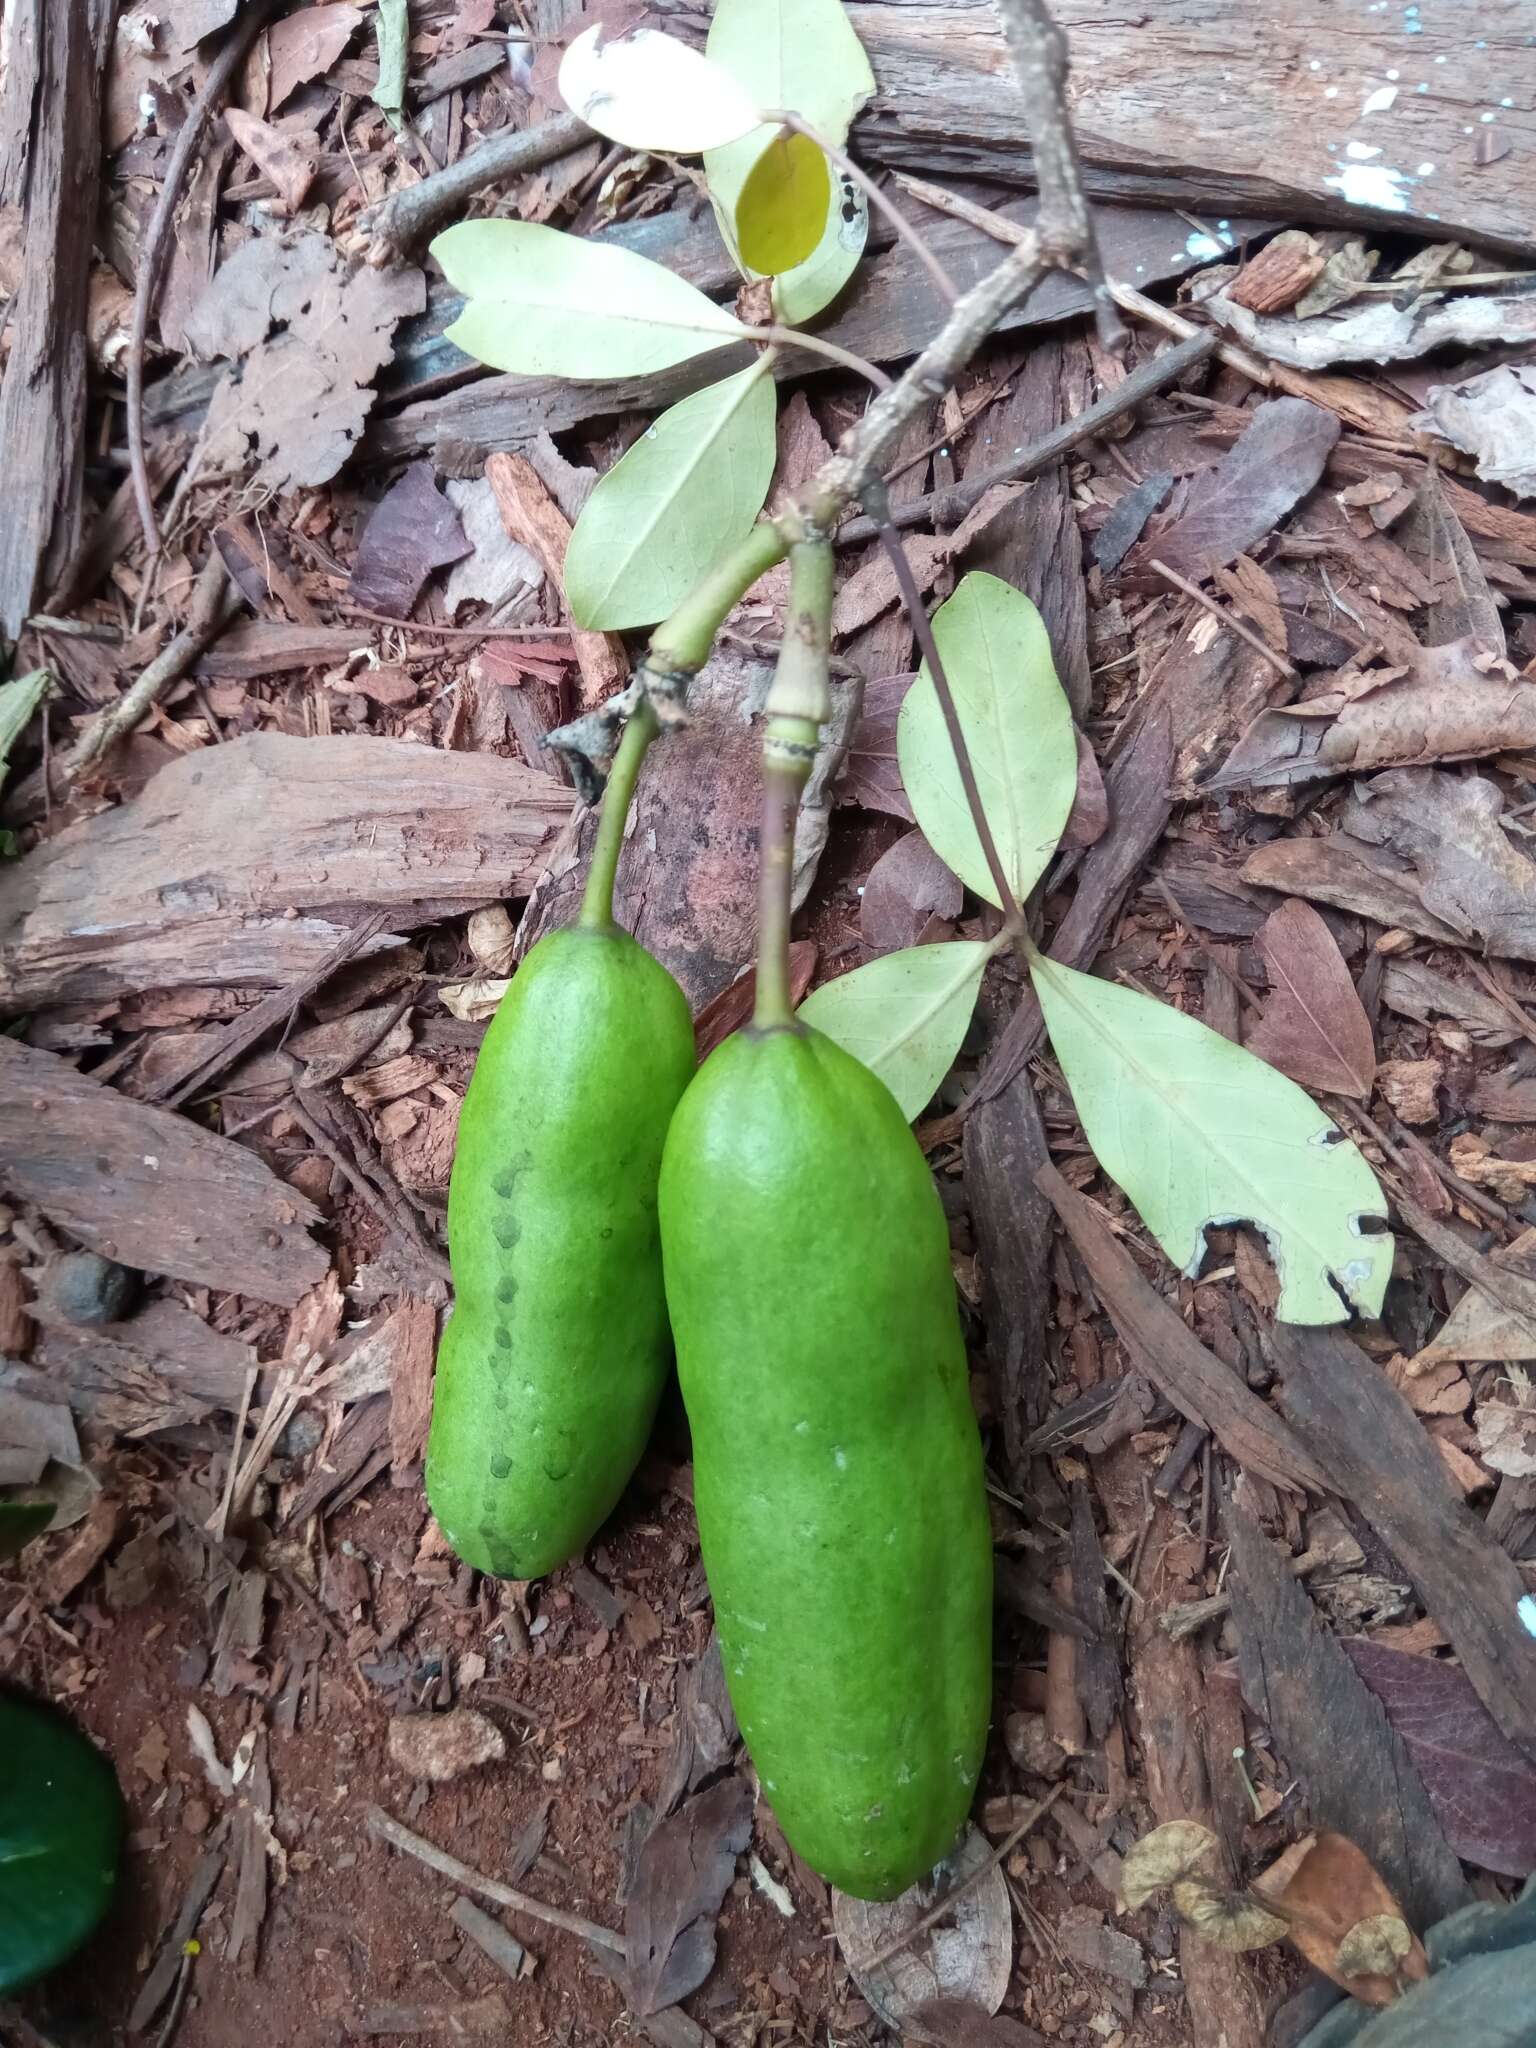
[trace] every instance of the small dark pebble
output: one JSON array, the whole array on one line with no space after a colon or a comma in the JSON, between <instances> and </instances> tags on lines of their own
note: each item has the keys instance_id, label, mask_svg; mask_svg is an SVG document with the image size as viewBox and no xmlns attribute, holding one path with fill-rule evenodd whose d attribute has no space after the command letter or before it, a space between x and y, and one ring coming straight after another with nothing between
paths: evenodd
<instances>
[{"instance_id":1,"label":"small dark pebble","mask_svg":"<svg viewBox=\"0 0 1536 2048\"><path fill-rule=\"evenodd\" d=\"M137 1277L131 1269L92 1252L72 1252L61 1257L46 1275L43 1288L44 1299L56 1312L75 1324L93 1326L121 1320L133 1301Z\"/></svg>"}]
</instances>

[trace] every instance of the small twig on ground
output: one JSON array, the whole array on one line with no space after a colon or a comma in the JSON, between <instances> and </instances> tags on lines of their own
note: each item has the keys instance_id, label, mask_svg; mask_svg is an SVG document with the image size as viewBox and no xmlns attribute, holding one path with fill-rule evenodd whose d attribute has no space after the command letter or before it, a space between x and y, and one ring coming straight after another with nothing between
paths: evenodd
<instances>
[{"instance_id":1,"label":"small twig on ground","mask_svg":"<svg viewBox=\"0 0 1536 2048\"><path fill-rule=\"evenodd\" d=\"M260 1370L259 1365L253 1362L248 1368L233 1433L229 1465L220 1505L211 1527L215 1541L222 1544L226 1537L240 1463L241 1449Z\"/></svg>"},{"instance_id":2,"label":"small twig on ground","mask_svg":"<svg viewBox=\"0 0 1536 2048\"><path fill-rule=\"evenodd\" d=\"M159 551L160 540L145 449L143 425L143 385L145 346L170 230L189 168L200 145L204 128L261 29L286 0L257 0L240 11L181 124L167 162L156 205L140 251L130 339L125 361L127 439L136 503L147 548L152 555Z\"/></svg>"},{"instance_id":3,"label":"small twig on ground","mask_svg":"<svg viewBox=\"0 0 1536 2048\"><path fill-rule=\"evenodd\" d=\"M595 138L592 130L574 114L563 113L534 128L495 134L456 162L362 212L359 223L372 239L368 260L378 268L404 256L426 238L459 215L468 200L483 189L559 159Z\"/></svg>"},{"instance_id":4,"label":"small twig on ground","mask_svg":"<svg viewBox=\"0 0 1536 2048\"><path fill-rule=\"evenodd\" d=\"M405 633L418 633L441 637L481 640L488 639L558 638L571 636L577 629L568 624L528 626L499 626L491 623L460 627L426 621L397 618L347 602L337 602L334 608L347 616L396 628Z\"/></svg>"},{"instance_id":5,"label":"small twig on ground","mask_svg":"<svg viewBox=\"0 0 1536 2048\"><path fill-rule=\"evenodd\" d=\"M1230 630L1288 681L1296 682L1297 672L1291 663L1267 645L1257 633L1243 621L1220 605L1197 585L1156 558L1149 563L1152 570L1209 614L1226 630Z\"/></svg>"},{"instance_id":6,"label":"small twig on ground","mask_svg":"<svg viewBox=\"0 0 1536 2048\"><path fill-rule=\"evenodd\" d=\"M1069 1788L1063 1779L1042 1799L1036 1802L1024 1818L989 1855L985 1861L947 1892L909 1928L891 1940L861 1967L866 1977L888 1962L951 1912L958 1900L976 1888L1011 1852Z\"/></svg>"},{"instance_id":7,"label":"small twig on ground","mask_svg":"<svg viewBox=\"0 0 1536 2048\"><path fill-rule=\"evenodd\" d=\"M1208 358L1216 349L1213 335L1199 330L1187 340L1146 361L1094 405L1000 463L968 475L962 482L891 508L890 525L895 528L925 525L934 518L957 525L988 491L998 485L1025 480L1053 464L1181 376L1188 369ZM861 516L839 527L835 539L840 546L877 538L874 520Z\"/></svg>"},{"instance_id":8,"label":"small twig on ground","mask_svg":"<svg viewBox=\"0 0 1536 2048\"><path fill-rule=\"evenodd\" d=\"M415 1858L468 1891L474 1891L507 1908L562 1929L623 1957L627 1949L624 1938L606 1927L546 1903L488 1877L411 1831L377 1805L367 1809L367 1829L374 1837Z\"/></svg>"},{"instance_id":9,"label":"small twig on ground","mask_svg":"<svg viewBox=\"0 0 1536 2048\"><path fill-rule=\"evenodd\" d=\"M61 765L66 788L99 762L117 740L127 736L167 691L189 669L221 631L236 595L221 554L212 547L194 586L185 624L117 703L108 706L88 728Z\"/></svg>"}]
</instances>

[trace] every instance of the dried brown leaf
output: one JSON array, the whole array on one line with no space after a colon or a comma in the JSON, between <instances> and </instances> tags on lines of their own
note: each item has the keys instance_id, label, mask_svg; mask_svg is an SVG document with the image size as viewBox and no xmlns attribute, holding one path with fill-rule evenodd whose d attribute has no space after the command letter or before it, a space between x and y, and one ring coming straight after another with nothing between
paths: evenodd
<instances>
[{"instance_id":1,"label":"dried brown leaf","mask_svg":"<svg viewBox=\"0 0 1536 2048\"><path fill-rule=\"evenodd\" d=\"M833 1894L833 1923L839 1946L858 1987L888 2026L903 2027L907 2015L938 1997L961 2000L990 2014L998 2011L1012 1972L1012 1913L1006 1882L984 1839L973 1827L931 1880L924 1880L886 1904L863 1902L837 1890ZM953 1910L936 1925L913 1931L948 1890L955 1892ZM901 1935L912 1937L893 1954L886 1953Z\"/></svg>"},{"instance_id":2,"label":"dried brown leaf","mask_svg":"<svg viewBox=\"0 0 1536 2048\"><path fill-rule=\"evenodd\" d=\"M914 823L914 816L901 781L896 746L897 721L904 698L916 677L910 672L869 681L864 692L860 718L854 730L836 792L839 802L888 813Z\"/></svg>"},{"instance_id":3,"label":"dried brown leaf","mask_svg":"<svg viewBox=\"0 0 1536 2048\"><path fill-rule=\"evenodd\" d=\"M961 882L933 850L920 831L912 831L896 842L873 866L864 885L860 909L860 931L866 945L880 953L914 946L932 918L951 920L959 916L964 898Z\"/></svg>"},{"instance_id":4,"label":"dried brown leaf","mask_svg":"<svg viewBox=\"0 0 1536 2048\"><path fill-rule=\"evenodd\" d=\"M1503 364L1454 384L1432 386L1425 409L1407 423L1414 432L1437 434L1476 459L1477 475L1524 497L1536 496L1536 367L1528 363Z\"/></svg>"},{"instance_id":5,"label":"dried brown leaf","mask_svg":"<svg viewBox=\"0 0 1536 2048\"><path fill-rule=\"evenodd\" d=\"M1122 1902L1129 1911L1140 1910L1156 1891L1173 1886L1208 1858L1217 1846L1217 1839L1210 1829L1196 1821L1184 1819L1167 1822L1136 1841L1126 1853L1122 1865Z\"/></svg>"},{"instance_id":6,"label":"dried brown leaf","mask_svg":"<svg viewBox=\"0 0 1536 2048\"><path fill-rule=\"evenodd\" d=\"M425 307L425 280L416 268L347 267L333 243L320 234L305 234L291 241L259 236L240 247L221 267L185 322L186 343L204 362L226 358L230 366L214 390L205 422L202 459L206 469L244 469L255 458L255 479L279 492L329 482L355 447L374 399L372 380L390 356L396 323Z\"/></svg>"},{"instance_id":7,"label":"dried brown leaf","mask_svg":"<svg viewBox=\"0 0 1536 2048\"><path fill-rule=\"evenodd\" d=\"M276 113L294 90L327 71L340 56L351 35L364 19L363 10L342 0L304 8L275 22L268 32L267 45L270 69L268 111Z\"/></svg>"},{"instance_id":8,"label":"dried brown leaf","mask_svg":"<svg viewBox=\"0 0 1536 2048\"><path fill-rule=\"evenodd\" d=\"M433 463L425 460L408 466L371 511L360 537L348 591L355 604L402 619L407 618L433 569L461 560L473 550L456 511L436 487Z\"/></svg>"},{"instance_id":9,"label":"dried brown leaf","mask_svg":"<svg viewBox=\"0 0 1536 2048\"><path fill-rule=\"evenodd\" d=\"M1256 938L1270 978L1271 994L1260 1021L1246 1040L1247 1048L1308 1088L1368 1099L1377 1067L1370 1023L1336 942L1324 919L1310 905L1294 898L1269 916Z\"/></svg>"},{"instance_id":10,"label":"dried brown leaf","mask_svg":"<svg viewBox=\"0 0 1536 2048\"><path fill-rule=\"evenodd\" d=\"M302 138L277 128L234 106L226 110L225 120L237 144L274 185L284 213L291 217L299 211L317 172L318 138L312 132Z\"/></svg>"},{"instance_id":11,"label":"dried brown leaf","mask_svg":"<svg viewBox=\"0 0 1536 2048\"><path fill-rule=\"evenodd\" d=\"M1195 479L1183 513L1141 542L1126 567L1143 582L1157 582L1149 564L1155 559L1187 577L1201 580L1270 534L1317 482L1342 428L1336 416L1302 399L1288 397L1266 401L1255 410L1245 431L1216 468Z\"/></svg>"},{"instance_id":12,"label":"dried brown leaf","mask_svg":"<svg viewBox=\"0 0 1536 2048\"><path fill-rule=\"evenodd\" d=\"M655 1825L642 1847L625 1905L626 1976L631 2002L642 2017L654 2014L686 1997L708 1978L716 1956L716 1917L735 1872L736 1858L750 1840L753 1805L751 1790L741 1778L731 1774Z\"/></svg>"},{"instance_id":13,"label":"dried brown leaf","mask_svg":"<svg viewBox=\"0 0 1536 2048\"><path fill-rule=\"evenodd\" d=\"M1413 1937L1393 1972L1362 1975L1344 1968L1339 1947L1361 1922L1386 1917L1403 1921L1399 1904L1363 1852L1343 1835L1322 1831L1299 1842L1255 1881L1253 1889L1285 1915L1285 1932L1308 1960L1364 2004L1382 2006L1392 2002L1406 1983L1427 1977L1428 1965L1421 1946ZM1365 1937L1360 1937L1349 1953L1349 1961L1358 1962Z\"/></svg>"}]
</instances>

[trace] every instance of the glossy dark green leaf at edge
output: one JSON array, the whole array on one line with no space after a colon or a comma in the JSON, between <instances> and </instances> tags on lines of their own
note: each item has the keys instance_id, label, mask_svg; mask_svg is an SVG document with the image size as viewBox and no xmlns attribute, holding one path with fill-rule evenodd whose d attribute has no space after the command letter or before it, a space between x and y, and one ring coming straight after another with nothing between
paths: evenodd
<instances>
[{"instance_id":1,"label":"glossy dark green leaf at edge","mask_svg":"<svg viewBox=\"0 0 1536 2048\"><path fill-rule=\"evenodd\" d=\"M123 1803L111 1763L68 1720L48 1707L13 1692L0 1693L0 1996L27 1984L73 1954L103 1917L115 1886L123 1832Z\"/></svg>"},{"instance_id":2,"label":"glossy dark green leaf at edge","mask_svg":"<svg viewBox=\"0 0 1536 2048\"><path fill-rule=\"evenodd\" d=\"M55 1512L55 1504L51 1501L0 1500L0 1563L15 1556L33 1537L40 1534L47 1528Z\"/></svg>"}]
</instances>

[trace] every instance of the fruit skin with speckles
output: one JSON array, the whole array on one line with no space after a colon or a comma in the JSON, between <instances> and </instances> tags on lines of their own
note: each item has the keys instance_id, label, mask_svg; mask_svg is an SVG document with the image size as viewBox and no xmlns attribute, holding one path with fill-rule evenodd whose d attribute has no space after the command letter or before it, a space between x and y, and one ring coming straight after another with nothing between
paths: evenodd
<instances>
[{"instance_id":1,"label":"fruit skin with speckles","mask_svg":"<svg viewBox=\"0 0 1536 2048\"><path fill-rule=\"evenodd\" d=\"M695 1068L689 1004L675 981L653 956L620 929L577 927L545 936L520 966L486 1034L461 1113L448 1202L448 1237L457 1301L439 1348L426 1467L427 1497L444 1535L460 1557L482 1572L519 1580L539 1577L579 1553L614 1508L644 1448L671 1359L658 1241L657 1180L667 1123Z\"/></svg>"},{"instance_id":2,"label":"fruit skin with speckles","mask_svg":"<svg viewBox=\"0 0 1536 2048\"><path fill-rule=\"evenodd\" d=\"M738 1033L712 1054L677 1109L662 1162L660 1206L667 1297L693 1442L696 1510L731 1698L766 1795L797 1853L842 1890L867 1900L896 1897L950 1851L971 1803L984 1749L990 1704L991 1540L979 1435L971 1404L944 1217L927 1165L896 1102L879 1078L821 1033L800 1026Z\"/></svg>"}]
</instances>

